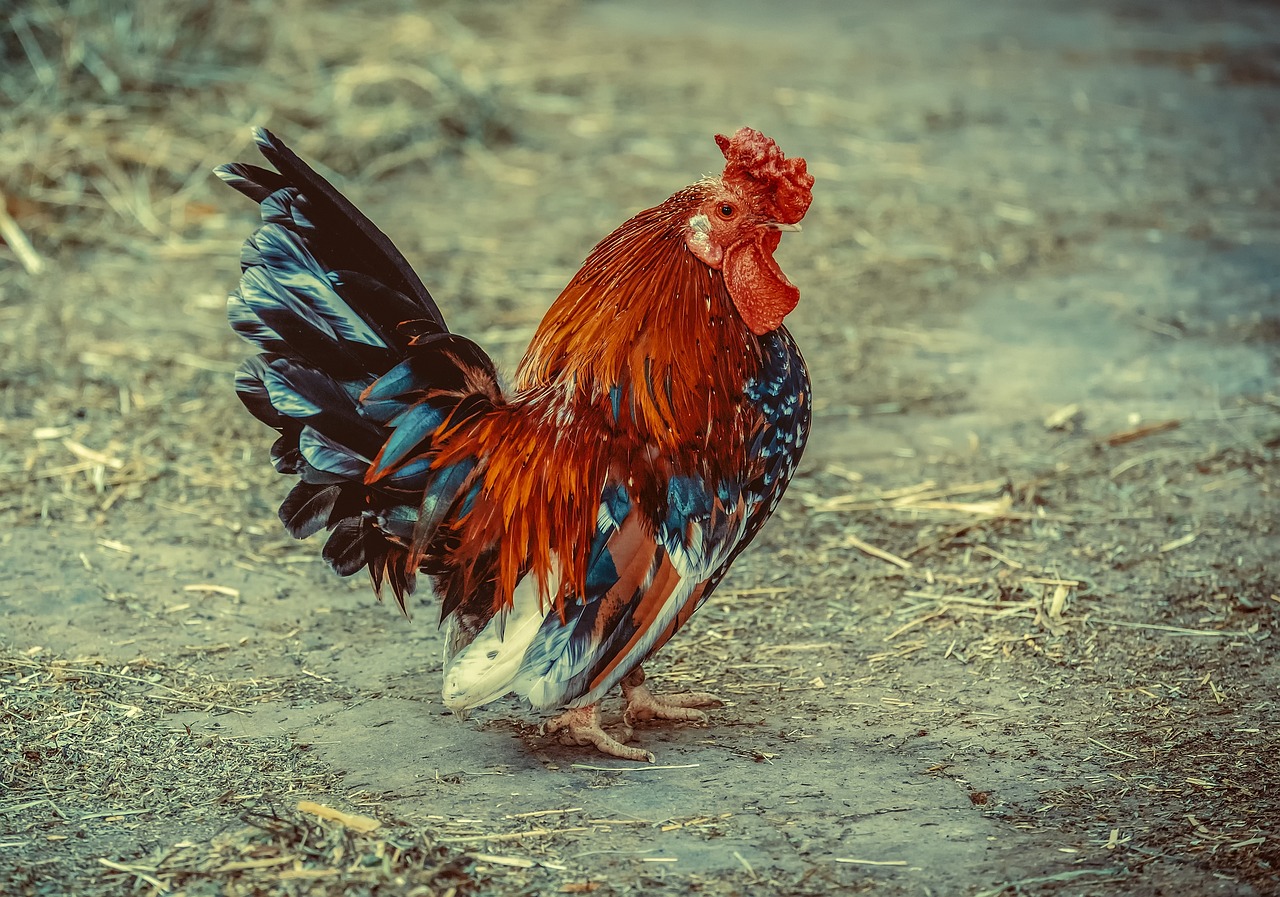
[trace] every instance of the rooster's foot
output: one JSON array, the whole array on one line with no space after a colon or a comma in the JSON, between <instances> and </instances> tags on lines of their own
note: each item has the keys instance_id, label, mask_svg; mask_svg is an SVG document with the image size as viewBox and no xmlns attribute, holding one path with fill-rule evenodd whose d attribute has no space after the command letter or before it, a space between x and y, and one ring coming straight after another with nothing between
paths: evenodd
<instances>
[{"instance_id":1,"label":"rooster's foot","mask_svg":"<svg viewBox=\"0 0 1280 897\"><path fill-rule=\"evenodd\" d=\"M591 745L604 754L632 761L654 763L654 754L642 749L628 747L611 736L601 728L599 709L597 703L583 707L571 709L547 721L543 726L544 734L560 733L560 741L566 744ZM628 726L628 738L631 731Z\"/></svg>"},{"instance_id":2,"label":"rooster's foot","mask_svg":"<svg viewBox=\"0 0 1280 897\"><path fill-rule=\"evenodd\" d=\"M625 705L623 721L629 730L635 723L655 719L697 722L705 722L708 716L697 708L722 706L723 702L713 694L701 692L688 692L657 697L644 683L645 675L642 669L638 667L622 680L622 689Z\"/></svg>"}]
</instances>

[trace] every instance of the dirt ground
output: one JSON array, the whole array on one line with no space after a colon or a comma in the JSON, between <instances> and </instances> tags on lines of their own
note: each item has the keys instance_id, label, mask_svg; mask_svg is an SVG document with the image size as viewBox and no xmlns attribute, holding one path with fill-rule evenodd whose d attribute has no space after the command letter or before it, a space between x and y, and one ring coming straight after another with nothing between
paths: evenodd
<instances>
[{"instance_id":1,"label":"dirt ground","mask_svg":"<svg viewBox=\"0 0 1280 897\"><path fill-rule=\"evenodd\" d=\"M403 4L201 3L75 3L80 19L24 2L0 42L0 176L6 220L0 263L0 886L2 894L512 894L1259 895L1280 893L1278 476L1280 472L1280 8L1263 2L1168 0L903 0L890 4L728 2ZM457 720L439 702L441 639L426 597L410 621L324 568L317 544L289 541L274 516L288 483L269 469L270 434L238 406L230 375L248 350L227 328L222 307L257 212L206 174L216 162L251 158L248 125L266 123L329 173L398 242L458 329L513 365L543 311L595 241L627 216L720 166L711 136L750 123L808 161L817 181L804 233L785 240L778 258L803 295L789 321L813 372L817 417L806 463L776 517L705 608L649 667L657 683L716 691L727 701L706 726L656 725L639 732L656 765L615 762L539 735L537 715L509 700ZM355 816L324 819L301 800Z\"/></svg>"}]
</instances>

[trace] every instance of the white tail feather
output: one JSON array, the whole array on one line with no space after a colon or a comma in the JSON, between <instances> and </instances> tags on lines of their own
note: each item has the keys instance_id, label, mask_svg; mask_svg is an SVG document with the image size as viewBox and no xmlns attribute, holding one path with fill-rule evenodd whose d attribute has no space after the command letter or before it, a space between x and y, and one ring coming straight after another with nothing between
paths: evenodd
<instances>
[{"instance_id":1,"label":"white tail feather","mask_svg":"<svg viewBox=\"0 0 1280 897\"><path fill-rule=\"evenodd\" d=\"M547 612L541 605L535 577L528 576L518 585L513 595L513 606L506 615L504 622L496 615L472 642L446 661L444 673L443 698L445 705L455 710L466 710L494 701L510 691L530 646L539 632Z\"/></svg>"}]
</instances>

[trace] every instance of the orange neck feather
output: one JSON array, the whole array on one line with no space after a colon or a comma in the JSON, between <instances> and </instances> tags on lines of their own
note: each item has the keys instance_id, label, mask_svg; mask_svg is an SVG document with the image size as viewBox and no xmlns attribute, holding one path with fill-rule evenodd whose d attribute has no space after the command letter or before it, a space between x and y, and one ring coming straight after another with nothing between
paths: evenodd
<instances>
[{"instance_id":1,"label":"orange neck feather","mask_svg":"<svg viewBox=\"0 0 1280 897\"><path fill-rule=\"evenodd\" d=\"M518 370L515 385L519 395L554 388L576 407L606 405L611 388L621 385L629 392L630 408L623 408L618 422L638 426L653 444L670 451L691 440L707 438L707 425L727 422L746 379L759 367L757 344L735 311L721 272L701 263L686 246L683 231L707 193L694 185L630 219L598 244L546 314Z\"/></svg>"},{"instance_id":2,"label":"orange neck feather","mask_svg":"<svg viewBox=\"0 0 1280 897\"><path fill-rule=\"evenodd\" d=\"M510 604L515 582L527 571L538 579L544 595L560 604L571 594L582 594L601 489L609 477L624 483L637 503L656 512L666 504L666 482L671 475L700 475L712 482L745 469L749 422L741 406L745 382L760 368L759 344L735 311L721 272L699 261L686 247L683 230L706 193L696 185L635 216L598 244L546 314L517 372L514 396L494 411L442 435L434 465L440 467L468 456L486 457L482 494L459 525L460 543L453 552L456 568L465 577L484 575L477 563L491 545L499 548L494 612ZM560 589L548 595L549 582L558 575Z\"/></svg>"}]
</instances>

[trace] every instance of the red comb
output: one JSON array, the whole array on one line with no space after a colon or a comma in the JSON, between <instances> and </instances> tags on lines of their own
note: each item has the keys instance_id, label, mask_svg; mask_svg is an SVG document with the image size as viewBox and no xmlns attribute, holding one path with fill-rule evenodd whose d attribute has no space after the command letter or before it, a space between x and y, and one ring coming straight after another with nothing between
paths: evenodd
<instances>
[{"instance_id":1,"label":"red comb","mask_svg":"<svg viewBox=\"0 0 1280 897\"><path fill-rule=\"evenodd\" d=\"M763 213L779 223L791 224L801 221L811 202L814 178L807 173L804 158L786 159L774 140L751 128L742 127L730 138L718 134L715 138L727 161L722 178L725 183L758 197L764 206Z\"/></svg>"}]
</instances>

